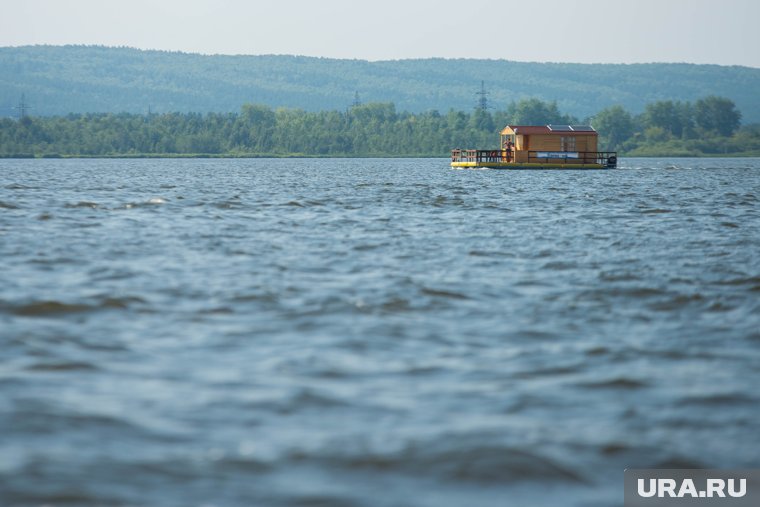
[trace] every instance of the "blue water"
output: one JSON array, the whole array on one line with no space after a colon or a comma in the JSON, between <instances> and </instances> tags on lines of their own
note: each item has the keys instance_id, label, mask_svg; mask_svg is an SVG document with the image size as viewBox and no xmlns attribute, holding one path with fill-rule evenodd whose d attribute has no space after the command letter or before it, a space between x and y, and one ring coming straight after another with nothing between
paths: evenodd
<instances>
[{"instance_id":1,"label":"blue water","mask_svg":"<svg viewBox=\"0 0 760 507\"><path fill-rule=\"evenodd\" d=\"M624 468L760 468L760 159L624 159L611 171L539 171L451 170L446 160L296 160L1 160L0 165L0 502L4 506L132 506L136 507L351 506L386 507L621 506Z\"/></svg>"}]
</instances>

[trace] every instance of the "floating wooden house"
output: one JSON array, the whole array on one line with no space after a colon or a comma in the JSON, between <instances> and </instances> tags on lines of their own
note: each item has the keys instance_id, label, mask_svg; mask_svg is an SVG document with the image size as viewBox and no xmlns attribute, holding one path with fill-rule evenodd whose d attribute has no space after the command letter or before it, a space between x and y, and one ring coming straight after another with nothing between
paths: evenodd
<instances>
[{"instance_id":1,"label":"floating wooden house","mask_svg":"<svg viewBox=\"0 0 760 507\"><path fill-rule=\"evenodd\" d=\"M451 167L471 168L482 167L512 169L539 168L577 169L593 169L614 168L617 164L616 152L598 152L598 134L593 127L582 125L556 125L534 126L507 125L500 133L500 148L495 150L451 150Z\"/></svg>"}]
</instances>

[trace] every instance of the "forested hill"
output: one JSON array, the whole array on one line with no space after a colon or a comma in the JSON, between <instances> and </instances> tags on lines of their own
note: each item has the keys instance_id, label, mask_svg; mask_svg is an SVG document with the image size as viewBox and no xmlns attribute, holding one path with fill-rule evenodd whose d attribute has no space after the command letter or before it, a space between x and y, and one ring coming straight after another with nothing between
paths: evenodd
<instances>
[{"instance_id":1,"label":"forested hill","mask_svg":"<svg viewBox=\"0 0 760 507\"><path fill-rule=\"evenodd\" d=\"M633 65L524 63L505 60L425 59L375 62L291 56L210 56L172 52L88 46L31 46L0 48L0 116L13 116L23 93L32 115L42 116L94 112L164 113L169 112L235 112L245 103L258 103L272 107L299 108L309 111L344 110L358 98L366 102L393 102L400 111L467 110L475 106L481 81L485 81L489 103L496 109L505 109L510 102L530 97L556 102L560 109L581 119L612 105L620 105L633 113L642 112L646 104L660 100L691 101L714 94L731 99L743 114L743 124L760 122L760 69L709 65L677 64L637 64ZM519 58L519 49L505 50L505 58Z\"/></svg>"}]
</instances>

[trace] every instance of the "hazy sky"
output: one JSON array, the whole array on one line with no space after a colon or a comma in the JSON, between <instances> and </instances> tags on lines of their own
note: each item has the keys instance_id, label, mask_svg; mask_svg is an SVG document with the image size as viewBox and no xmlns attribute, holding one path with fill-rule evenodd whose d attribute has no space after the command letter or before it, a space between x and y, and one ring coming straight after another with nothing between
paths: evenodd
<instances>
[{"instance_id":1,"label":"hazy sky","mask_svg":"<svg viewBox=\"0 0 760 507\"><path fill-rule=\"evenodd\" d=\"M529 0L377 0L373 2L351 0L0 0L0 46L39 44L91 44L223 54L288 54L378 60L426 57L507 59L522 61L585 62L689 62L760 67L760 0Z\"/></svg>"}]
</instances>

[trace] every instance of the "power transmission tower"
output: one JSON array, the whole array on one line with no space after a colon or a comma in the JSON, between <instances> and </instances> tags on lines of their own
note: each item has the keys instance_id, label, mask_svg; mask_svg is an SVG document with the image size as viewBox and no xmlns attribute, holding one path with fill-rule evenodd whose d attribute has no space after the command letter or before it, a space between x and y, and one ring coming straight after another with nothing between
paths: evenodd
<instances>
[{"instance_id":1,"label":"power transmission tower","mask_svg":"<svg viewBox=\"0 0 760 507\"><path fill-rule=\"evenodd\" d=\"M18 110L18 115L19 119L26 117L28 110L32 108L26 103L24 94L22 94L19 104L12 109Z\"/></svg>"},{"instance_id":2,"label":"power transmission tower","mask_svg":"<svg viewBox=\"0 0 760 507\"><path fill-rule=\"evenodd\" d=\"M489 92L487 92L485 88L484 81L481 81L481 90L475 94L479 97L477 103L477 109L484 111L487 111L490 107L488 102L488 98Z\"/></svg>"},{"instance_id":3,"label":"power transmission tower","mask_svg":"<svg viewBox=\"0 0 760 507\"><path fill-rule=\"evenodd\" d=\"M362 105L360 98L358 91L356 91L354 96L354 100L351 107L357 107Z\"/></svg>"}]
</instances>

